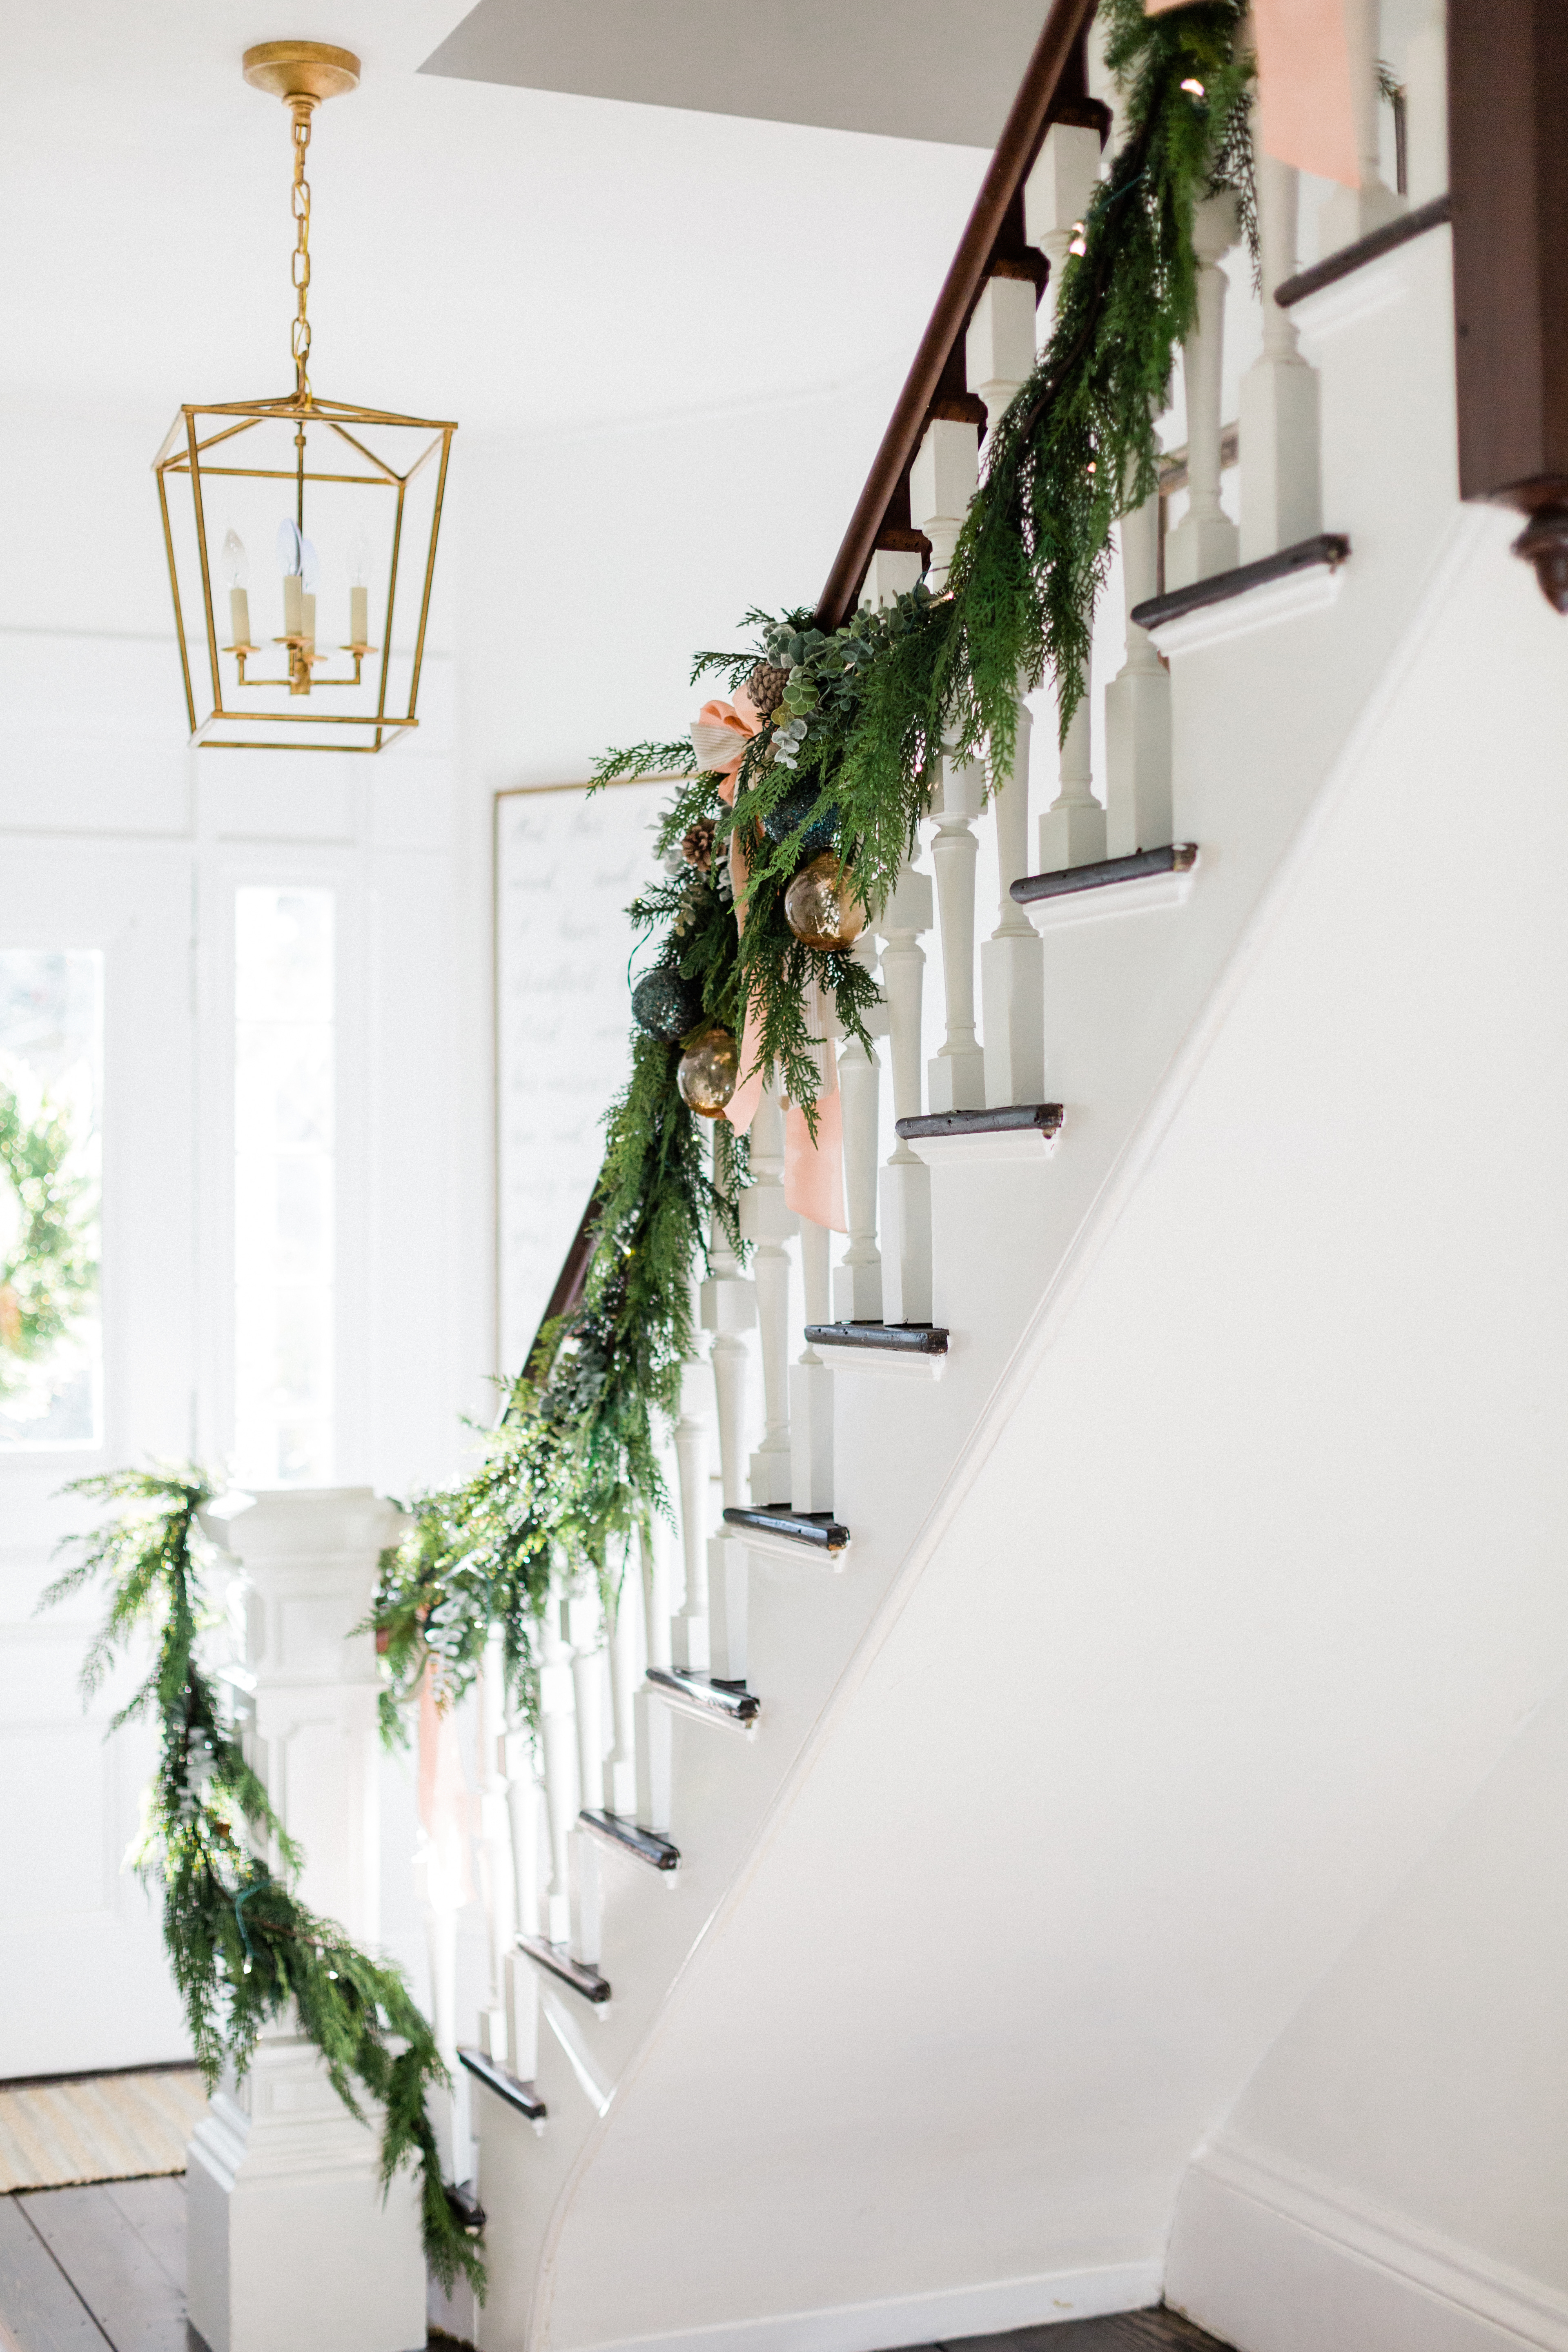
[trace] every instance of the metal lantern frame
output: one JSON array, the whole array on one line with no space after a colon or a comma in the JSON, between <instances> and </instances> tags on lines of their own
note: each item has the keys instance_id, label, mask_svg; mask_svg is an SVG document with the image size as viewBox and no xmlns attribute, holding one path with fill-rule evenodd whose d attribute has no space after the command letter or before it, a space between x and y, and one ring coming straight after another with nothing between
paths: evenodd
<instances>
[{"instance_id":1,"label":"metal lantern frame","mask_svg":"<svg viewBox=\"0 0 1568 2352\"><path fill-rule=\"evenodd\" d=\"M191 738L202 749L336 750L374 753L418 726L416 708L454 425L317 398L307 392L271 400L184 404L154 463ZM216 611L204 487L214 479L277 479L292 485L296 523L303 532L307 484L355 482L395 493L392 549L379 646L350 643L341 649L353 659L352 677L314 677L315 648L284 637L289 671L284 678L247 677L246 663L264 649L222 644ZM438 468L406 697L391 698L393 639L407 496L411 484L434 461ZM212 708L198 719L196 684L186 632L171 510L171 488L188 484L193 508ZM269 688L296 699L363 683L363 666L368 656L380 656L374 713L230 707L226 701L220 654L236 656L238 691ZM261 424L293 421L298 461L293 467L244 464L240 437ZM411 464L401 472L365 444L356 428L396 427L429 436ZM213 728L236 722L325 730L327 740L312 742L212 737ZM307 462L306 426L322 426L345 446L342 472ZM332 740L334 730L357 730L372 738L369 741Z\"/></svg>"},{"instance_id":2,"label":"metal lantern frame","mask_svg":"<svg viewBox=\"0 0 1568 2352\"><path fill-rule=\"evenodd\" d=\"M304 170L314 110L322 100L357 88L361 65L353 53L317 42L263 43L245 53L246 81L283 100L291 115L293 162L290 209L296 234L289 271L296 299L290 341L296 378L292 393L274 398L183 404L154 463L191 738L200 748L378 751L414 730L454 424L316 397L308 373L310 192ZM247 676L247 663L268 655L249 640L248 598L231 599L231 629L220 633L216 610L205 488L216 480L287 482L291 487L296 548L304 544L308 485L347 485L395 497L380 646L372 642L367 604L355 586L348 641L334 650L352 663L352 673L328 675L335 654L317 647L313 597L291 609L285 582L284 633L271 638L286 663L282 677ZM394 655L394 627L412 486L432 464L437 466L411 654ZM198 718L199 650L195 665L185 626L186 604L195 604L195 582L184 600L174 499L188 491L203 625L212 708ZM374 708L326 710L318 698L374 686ZM223 656L232 660L235 708L226 701ZM260 707L262 695L307 708ZM250 736L217 730L251 726L272 731ZM365 676L364 663L378 655L380 671ZM258 433L261 446L246 446L244 436ZM409 658L405 697L400 672Z\"/></svg>"}]
</instances>

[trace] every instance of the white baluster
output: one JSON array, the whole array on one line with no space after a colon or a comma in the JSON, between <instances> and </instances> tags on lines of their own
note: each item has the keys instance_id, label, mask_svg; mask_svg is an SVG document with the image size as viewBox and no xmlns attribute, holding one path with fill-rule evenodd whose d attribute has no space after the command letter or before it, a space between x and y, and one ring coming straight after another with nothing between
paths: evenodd
<instances>
[{"instance_id":1,"label":"white baluster","mask_svg":"<svg viewBox=\"0 0 1568 2352\"><path fill-rule=\"evenodd\" d=\"M1107 809L1107 852L1114 857L1168 844L1173 839L1171 679L1148 633L1130 619L1133 607L1156 594L1160 500L1157 493L1121 519L1119 528L1127 619L1125 662L1106 690Z\"/></svg>"},{"instance_id":2,"label":"white baluster","mask_svg":"<svg viewBox=\"0 0 1568 2352\"><path fill-rule=\"evenodd\" d=\"M1011 884L1028 871L1028 790L1032 719L1026 702L1017 701L1015 752L1009 771L999 776L992 769L992 803L995 818L1000 913L997 929L980 949L984 1018L985 1099L988 1108L1039 1101L1044 1092L1044 947L1025 908L1011 898Z\"/></svg>"},{"instance_id":3,"label":"white baluster","mask_svg":"<svg viewBox=\"0 0 1568 2352\"><path fill-rule=\"evenodd\" d=\"M1320 455L1319 377L1300 356L1294 320L1274 299L1278 287L1296 271L1300 173L1264 152L1257 107L1253 113L1262 292L1263 354L1242 378L1239 394L1240 494L1239 558L1243 563L1259 560L1318 533L1322 529Z\"/></svg>"},{"instance_id":4,"label":"white baluster","mask_svg":"<svg viewBox=\"0 0 1568 2352\"><path fill-rule=\"evenodd\" d=\"M1099 132L1090 128L1057 122L1049 129L1024 191L1027 240L1046 254L1052 272L1041 314L1042 340L1047 340L1054 324L1060 278L1071 245L1088 213L1100 176L1101 149ZM1059 751L1058 796L1039 820L1038 871L1056 872L1106 857L1105 810L1092 793L1089 700L1091 680L1086 669L1081 700Z\"/></svg>"},{"instance_id":5,"label":"white baluster","mask_svg":"<svg viewBox=\"0 0 1568 2352\"><path fill-rule=\"evenodd\" d=\"M790 1370L791 1438L792 1442L791 1504L797 1512L825 1512L833 1508L833 1373L808 1339L797 1362ZM830 1252L828 1230L802 1216L800 1226L805 1322L808 1327L827 1322L831 1315ZM872 1141L872 1183L875 1188L875 1137Z\"/></svg>"},{"instance_id":6,"label":"white baluster","mask_svg":"<svg viewBox=\"0 0 1568 2352\"><path fill-rule=\"evenodd\" d=\"M838 1056L838 1081L841 1102L844 1180L848 1246L832 1278L835 1316L840 1321L880 1322L883 1313L882 1260L876 1238L877 1223L879 1066L876 1054L853 1035L845 1036ZM855 948L856 960L866 969L874 970L874 944L865 934ZM873 1039L881 1027L875 1009L864 1023Z\"/></svg>"},{"instance_id":7,"label":"white baluster","mask_svg":"<svg viewBox=\"0 0 1568 2352\"><path fill-rule=\"evenodd\" d=\"M789 1308L789 1256L785 1244L795 1230L796 1220L785 1204L783 1186L784 1128L782 1102L775 1082L765 1087L751 1129L751 1165L755 1181L742 1196L740 1213L742 1234L753 1244L752 1276L756 1293L763 1393L764 1430L761 1445L750 1457L751 1500L753 1506L788 1502L791 1468L788 1412Z\"/></svg>"},{"instance_id":8,"label":"white baluster","mask_svg":"<svg viewBox=\"0 0 1568 2352\"><path fill-rule=\"evenodd\" d=\"M971 825L982 808L985 773L978 761L960 761L946 754L941 760L939 796L932 806L937 826L931 844L938 904L946 1024L945 1042L928 1066L928 1096L932 1113L984 1108L985 1099L985 1058L974 1027L974 908L977 843Z\"/></svg>"},{"instance_id":9,"label":"white baluster","mask_svg":"<svg viewBox=\"0 0 1568 2352\"><path fill-rule=\"evenodd\" d=\"M709 1500L708 1444L709 1429L704 1393L707 1384L700 1354L695 1351L685 1361L682 1374L679 1413L673 1433L685 1582L681 1607L672 1624L673 1662L685 1670L707 1673L711 1654L706 1532ZM718 1370L717 1341L714 1351L714 1370Z\"/></svg>"},{"instance_id":10,"label":"white baluster","mask_svg":"<svg viewBox=\"0 0 1568 2352\"><path fill-rule=\"evenodd\" d=\"M918 550L878 549L873 552L859 601L862 607L879 611L916 586L921 577L922 559Z\"/></svg>"},{"instance_id":11,"label":"white baluster","mask_svg":"<svg viewBox=\"0 0 1568 2352\"><path fill-rule=\"evenodd\" d=\"M491 1627L478 1679L478 1799L479 1821L479 1857L482 1896L487 1920L490 1975L488 2001L479 2017L479 2047L500 2063L510 2064L508 1963L513 1948L517 1922L515 1868L509 1791L510 1748L507 1729L503 1636L500 1627Z\"/></svg>"},{"instance_id":12,"label":"white baluster","mask_svg":"<svg viewBox=\"0 0 1568 2352\"><path fill-rule=\"evenodd\" d=\"M645 1685L636 1693L634 1702L637 1733L637 1818L639 1823L661 1834L668 1832L671 1816L672 1713L669 1707L658 1702ZM671 1664L668 1574L665 1531L658 1522L640 1540L642 1620L647 1667L668 1668Z\"/></svg>"},{"instance_id":13,"label":"white baluster","mask_svg":"<svg viewBox=\"0 0 1568 2352\"><path fill-rule=\"evenodd\" d=\"M572 1920L570 1835L578 1809L577 1761L575 1749L573 1662L563 1617L566 1606L556 1570L542 1619L539 1676L539 1726L548 1843L549 1874L540 1908L540 1929L550 1942L564 1946L570 1942Z\"/></svg>"},{"instance_id":14,"label":"white baluster","mask_svg":"<svg viewBox=\"0 0 1568 2352\"><path fill-rule=\"evenodd\" d=\"M1194 245L1198 265L1196 318L1184 347L1189 485L1189 509L1166 541L1164 582L1169 592L1235 568L1239 561L1239 533L1221 504L1221 408L1225 311L1227 280L1220 263L1239 233L1237 199L1229 192L1202 199L1194 209Z\"/></svg>"},{"instance_id":15,"label":"white baluster","mask_svg":"<svg viewBox=\"0 0 1568 2352\"><path fill-rule=\"evenodd\" d=\"M924 954L918 940L933 924L931 877L906 865L879 920L883 991L889 1008L890 1071L895 1120L921 1115L921 1040ZM884 1319L889 1323L930 1323L932 1299L930 1171L907 1142L900 1138L879 1178Z\"/></svg>"},{"instance_id":16,"label":"white baluster","mask_svg":"<svg viewBox=\"0 0 1568 2352\"><path fill-rule=\"evenodd\" d=\"M966 383L986 405L988 436L994 433L999 419L1034 368L1036 352L1037 298L1033 280L1026 275L999 274L993 275L983 289L966 333Z\"/></svg>"},{"instance_id":17,"label":"white baluster","mask_svg":"<svg viewBox=\"0 0 1568 2352\"><path fill-rule=\"evenodd\" d=\"M1362 181L1359 188L1336 187L1321 209L1320 230L1321 251L1326 256L1373 233L1405 214L1406 201L1387 186L1381 174L1381 100L1377 75L1381 13L1379 0L1343 0L1343 14Z\"/></svg>"},{"instance_id":18,"label":"white baluster","mask_svg":"<svg viewBox=\"0 0 1568 2352\"><path fill-rule=\"evenodd\" d=\"M717 1213L711 1224L709 1255L710 1273L700 1288L702 1326L712 1333L710 1357L719 1438L721 1509L746 1506L746 1463L748 1350L741 1334L757 1321L757 1292L742 1268ZM709 1654L715 1673L722 1679L743 1681L749 1557L728 1533L722 1516L705 1546L705 1580L711 1601L713 1624ZM718 1184L721 1171L717 1131L713 1179Z\"/></svg>"},{"instance_id":19,"label":"white baluster","mask_svg":"<svg viewBox=\"0 0 1568 2352\"><path fill-rule=\"evenodd\" d=\"M1042 344L1047 339L1054 322L1058 278L1075 233L1085 218L1100 173L1101 144L1099 132L1091 128L1058 122L1049 128L1024 190L1026 240L1047 257L1051 274L1040 322Z\"/></svg>"},{"instance_id":20,"label":"white baluster","mask_svg":"<svg viewBox=\"0 0 1568 2352\"><path fill-rule=\"evenodd\" d=\"M592 1808L602 1795L605 1760L604 1705L605 1673L604 1611L595 1584L573 1595L566 1604L568 1639L571 1643L577 1743L577 1780L583 1806ZM571 1833L571 1956L578 1961L595 1968L599 1960L601 1930L597 1844L591 1832L574 1822Z\"/></svg>"},{"instance_id":21,"label":"white baluster","mask_svg":"<svg viewBox=\"0 0 1568 2352\"><path fill-rule=\"evenodd\" d=\"M944 589L952 555L978 478L978 429L973 424L939 419L929 424L909 474L911 524L931 541L931 556L926 582L934 595Z\"/></svg>"},{"instance_id":22,"label":"white baluster","mask_svg":"<svg viewBox=\"0 0 1568 2352\"><path fill-rule=\"evenodd\" d=\"M525 1719L509 1711L505 1752L513 1859L517 1927L522 1934L541 1934L540 1834L543 1791L537 1778L534 1742ZM508 2065L521 2080L533 2081L537 2071L538 1979L535 1969L514 1949L506 1956Z\"/></svg>"},{"instance_id":23,"label":"white baluster","mask_svg":"<svg viewBox=\"0 0 1568 2352\"><path fill-rule=\"evenodd\" d=\"M637 1653L638 1572L628 1559L624 1565L608 1630L608 1654L613 1743L603 1767L604 1805L612 1814L630 1818L637 1801L636 1727L633 1712L633 1693L638 1678Z\"/></svg>"}]
</instances>

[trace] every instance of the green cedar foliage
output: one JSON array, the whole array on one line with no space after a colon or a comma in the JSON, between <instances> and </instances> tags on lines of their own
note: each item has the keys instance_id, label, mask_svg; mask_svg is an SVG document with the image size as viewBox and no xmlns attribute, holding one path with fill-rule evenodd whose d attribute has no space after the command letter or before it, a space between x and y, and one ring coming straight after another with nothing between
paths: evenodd
<instances>
[{"instance_id":1,"label":"green cedar foliage","mask_svg":"<svg viewBox=\"0 0 1568 2352\"><path fill-rule=\"evenodd\" d=\"M88 1179L70 1171L76 1141L68 1112L44 1098L35 1118L27 1118L15 1092L0 1082L0 1178L14 1189L20 1212L12 1247L0 1253L0 1397L16 1384L7 1363L34 1361L64 1333L95 1290L99 1268L89 1245L97 1201Z\"/></svg>"},{"instance_id":2,"label":"green cedar foliage","mask_svg":"<svg viewBox=\"0 0 1568 2352\"><path fill-rule=\"evenodd\" d=\"M383 1729L390 1738L432 1658L442 1699L449 1702L475 1678L491 1624L501 1627L508 1682L517 1704L531 1720L535 1708L539 1630L553 1571L571 1581L595 1577L612 1616L633 1541L668 1507L660 1471L658 1419L678 1413L683 1360L692 1352L691 1269L704 1256L709 1222L717 1213L739 1248L734 1197L746 1178L744 1142L718 1121L719 1183L710 1175L703 1128L680 1097L675 1077L683 1046L637 1034L630 1076L607 1118L606 1150L595 1188L596 1214L581 1307L542 1331L469 1478L417 1502L411 1538L384 1558L374 1617L384 1653ZM647 890L629 911L646 934L663 929L654 961L673 962L701 989L704 1024L737 1024L735 927L721 860L709 876L689 867ZM668 834L691 798L684 794L663 826Z\"/></svg>"},{"instance_id":3,"label":"green cedar foliage","mask_svg":"<svg viewBox=\"0 0 1568 2352\"><path fill-rule=\"evenodd\" d=\"M202 1586L203 1543L196 1516L215 1491L205 1473L194 1468L117 1472L79 1480L68 1489L116 1506L115 1514L79 1543L81 1557L45 1591L41 1607L100 1580L108 1585L108 1612L83 1661L82 1687L88 1696L143 1631L153 1638L153 1666L110 1725L150 1715L159 1727L159 1763L146 1795L137 1867L163 1890L164 1937L200 2067L211 2090L226 2058L243 2076L262 2024L294 2004L302 2032L318 2047L335 2091L357 2116L356 2087L381 2105L383 2184L410 2159L419 2164L424 2247L432 2270L448 2289L461 2271L482 2295L484 2263L445 2190L427 2097L448 2080L430 2029L396 1968L359 1952L339 1926L309 1911L257 1848L269 1844L282 1873L293 1875L302 1857L283 1832L217 1705L215 1687L198 1662L198 1638L213 1619Z\"/></svg>"}]
</instances>

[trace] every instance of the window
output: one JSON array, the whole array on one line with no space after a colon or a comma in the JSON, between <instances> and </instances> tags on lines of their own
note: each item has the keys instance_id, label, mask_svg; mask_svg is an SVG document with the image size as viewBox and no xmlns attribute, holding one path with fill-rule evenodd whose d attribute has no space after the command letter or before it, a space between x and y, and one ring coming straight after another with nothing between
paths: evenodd
<instances>
[{"instance_id":1,"label":"window","mask_svg":"<svg viewBox=\"0 0 1568 2352\"><path fill-rule=\"evenodd\" d=\"M100 950L0 949L0 1449L90 1448L101 1444L101 1330L100 1308L100 1130L102 1080L103 955Z\"/></svg>"},{"instance_id":2,"label":"window","mask_svg":"<svg viewBox=\"0 0 1568 2352\"><path fill-rule=\"evenodd\" d=\"M266 1486L331 1483L333 1472L334 907L330 889L270 887L240 887L236 897L236 1391L235 1474L241 1483Z\"/></svg>"}]
</instances>

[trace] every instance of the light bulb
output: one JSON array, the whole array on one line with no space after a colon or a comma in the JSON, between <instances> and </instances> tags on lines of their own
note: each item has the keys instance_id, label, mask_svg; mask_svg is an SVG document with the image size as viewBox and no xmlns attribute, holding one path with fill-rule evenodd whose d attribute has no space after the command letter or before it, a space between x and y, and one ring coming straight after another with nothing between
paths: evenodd
<instances>
[{"instance_id":1,"label":"light bulb","mask_svg":"<svg viewBox=\"0 0 1568 2352\"><path fill-rule=\"evenodd\" d=\"M276 544L277 561L279 571L286 576L298 575L301 569L303 542L298 526L291 518L285 518L279 525Z\"/></svg>"},{"instance_id":2,"label":"light bulb","mask_svg":"<svg viewBox=\"0 0 1568 2352\"><path fill-rule=\"evenodd\" d=\"M356 533L350 548L348 557L351 584L357 587L368 587L372 564L372 556L368 536L363 529Z\"/></svg>"},{"instance_id":3,"label":"light bulb","mask_svg":"<svg viewBox=\"0 0 1568 2352\"><path fill-rule=\"evenodd\" d=\"M227 530L222 545L221 562L226 583L230 590L247 588L247 558L244 541L232 527Z\"/></svg>"},{"instance_id":4,"label":"light bulb","mask_svg":"<svg viewBox=\"0 0 1568 2352\"><path fill-rule=\"evenodd\" d=\"M305 593L314 593L319 583L320 562L314 542L307 536L300 540L300 561L299 566Z\"/></svg>"}]
</instances>

